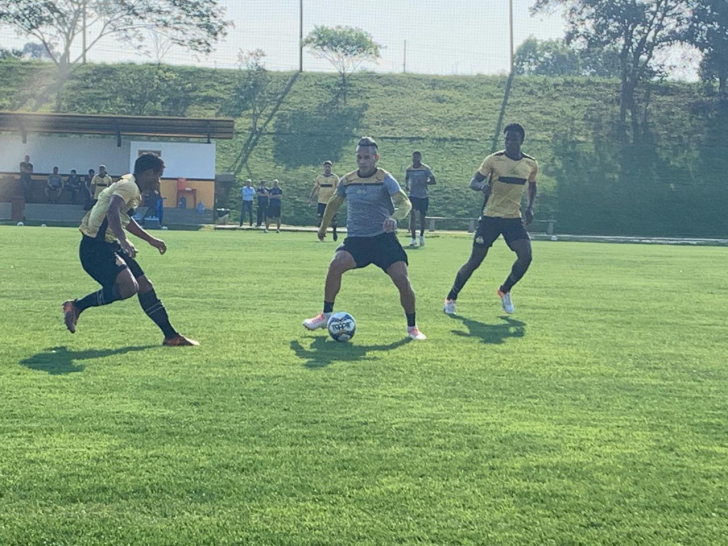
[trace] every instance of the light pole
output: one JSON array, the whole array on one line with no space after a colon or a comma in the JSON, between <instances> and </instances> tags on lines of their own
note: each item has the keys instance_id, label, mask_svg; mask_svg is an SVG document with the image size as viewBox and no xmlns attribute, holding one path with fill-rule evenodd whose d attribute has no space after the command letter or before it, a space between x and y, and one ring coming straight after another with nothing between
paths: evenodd
<instances>
[{"instance_id":1,"label":"light pole","mask_svg":"<svg viewBox=\"0 0 728 546\"><path fill-rule=\"evenodd\" d=\"M509 17L510 39L510 74L513 74L514 68L514 33L513 10L513 0L509 0Z\"/></svg>"},{"instance_id":2,"label":"light pole","mask_svg":"<svg viewBox=\"0 0 728 546\"><path fill-rule=\"evenodd\" d=\"M303 72L303 0L299 0L299 72Z\"/></svg>"}]
</instances>

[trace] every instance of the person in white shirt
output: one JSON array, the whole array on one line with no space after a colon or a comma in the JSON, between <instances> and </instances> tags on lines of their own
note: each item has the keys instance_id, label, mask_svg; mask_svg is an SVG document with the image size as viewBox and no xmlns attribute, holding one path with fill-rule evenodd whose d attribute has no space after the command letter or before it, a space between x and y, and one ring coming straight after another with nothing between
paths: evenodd
<instances>
[{"instance_id":1,"label":"person in white shirt","mask_svg":"<svg viewBox=\"0 0 728 546\"><path fill-rule=\"evenodd\" d=\"M252 180L247 178L241 190L242 200L240 222L240 228L243 225L246 213L249 213L249 224L251 228L253 224L253 201L256 193L256 189L252 187Z\"/></svg>"}]
</instances>

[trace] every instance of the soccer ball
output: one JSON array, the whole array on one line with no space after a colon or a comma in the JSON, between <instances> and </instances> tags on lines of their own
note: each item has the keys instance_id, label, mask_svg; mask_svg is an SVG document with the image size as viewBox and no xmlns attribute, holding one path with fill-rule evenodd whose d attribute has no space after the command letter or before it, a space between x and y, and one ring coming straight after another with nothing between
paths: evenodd
<instances>
[{"instance_id":1,"label":"soccer ball","mask_svg":"<svg viewBox=\"0 0 728 546\"><path fill-rule=\"evenodd\" d=\"M23 222L19 222L18 221L17 226L22 226L20 227L24 226L24 223Z\"/></svg>"},{"instance_id":2,"label":"soccer ball","mask_svg":"<svg viewBox=\"0 0 728 546\"><path fill-rule=\"evenodd\" d=\"M349 314L345 312L338 312L331 315L327 323L327 328L330 335L335 341L344 342L351 340L355 334L356 328L356 324L354 318Z\"/></svg>"},{"instance_id":3,"label":"soccer ball","mask_svg":"<svg viewBox=\"0 0 728 546\"><path fill-rule=\"evenodd\" d=\"M168 230L168 227L166 226L162 226L162 228L160 229L164 230Z\"/></svg>"},{"instance_id":4,"label":"soccer ball","mask_svg":"<svg viewBox=\"0 0 728 546\"><path fill-rule=\"evenodd\" d=\"M551 241L557 241L558 239L559 238L555 235L552 235L551 237Z\"/></svg>"},{"instance_id":5,"label":"soccer ball","mask_svg":"<svg viewBox=\"0 0 728 546\"><path fill-rule=\"evenodd\" d=\"M44 228L48 226L44 223L40 225Z\"/></svg>"}]
</instances>

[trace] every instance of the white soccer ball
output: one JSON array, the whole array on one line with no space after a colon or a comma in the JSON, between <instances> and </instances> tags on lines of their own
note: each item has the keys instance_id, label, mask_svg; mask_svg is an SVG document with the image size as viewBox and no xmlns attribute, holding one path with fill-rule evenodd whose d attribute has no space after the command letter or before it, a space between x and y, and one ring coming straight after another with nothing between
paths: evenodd
<instances>
[{"instance_id":1,"label":"white soccer ball","mask_svg":"<svg viewBox=\"0 0 728 546\"><path fill-rule=\"evenodd\" d=\"M44 227L44 228L48 226L44 223L40 225L42 226L40 227Z\"/></svg>"},{"instance_id":2,"label":"white soccer ball","mask_svg":"<svg viewBox=\"0 0 728 546\"><path fill-rule=\"evenodd\" d=\"M18 221L17 226L24 226L24 223L23 222L19 222Z\"/></svg>"},{"instance_id":3,"label":"white soccer ball","mask_svg":"<svg viewBox=\"0 0 728 546\"><path fill-rule=\"evenodd\" d=\"M551 237L551 241L557 241L558 239L559 238L555 235L552 235Z\"/></svg>"},{"instance_id":4,"label":"white soccer ball","mask_svg":"<svg viewBox=\"0 0 728 546\"><path fill-rule=\"evenodd\" d=\"M356 328L356 324L354 318L349 314L345 312L338 312L332 314L328 320L327 324L327 328L330 335L335 341L344 342L351 340L355 334Z\"/></svg>"},{"instance_id":5,"label":"white soccer ball","mask_svg":"<svg viewBox=\"0 0 728 546\"><path fill-rule=\"evenodd\" d=\"M162 228L160 229L164 230L168 230L168 227L166 226L162 226Z\"/></svg>"}]
</instances>

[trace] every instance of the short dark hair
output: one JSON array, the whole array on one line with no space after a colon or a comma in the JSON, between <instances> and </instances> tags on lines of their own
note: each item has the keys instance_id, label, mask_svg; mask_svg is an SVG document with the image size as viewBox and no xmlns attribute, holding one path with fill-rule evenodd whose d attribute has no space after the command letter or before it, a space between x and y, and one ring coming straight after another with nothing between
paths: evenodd
<instances>
[{"instance_id":1,"label":"short dark hair","mask_svg":"<svg viewBox=\"0 0 728 546\"><path fill-rule=\"evenodd\" d=\"M504 134L505 134L510 131L517 132L521 134L522 138L522 140L525 140L525 130L523 126L519 123L512 123L507 125L504 129Z\"/></svg>"},{"instance_id":2,"label":"short dark hair","mask_svg":"<svg viewBox=\"0 0 728 546\"><path fill-rule=\"evenodd\" d=\"M361 137L359 141L357 146L360 147L373 147L378 150L378 145L375 140L371 137L365 136L366 137Z\"/></svg>"},{"instance_id":3,"label":"short dark hair","mask_svg":"<svg viewBox=\"0 0 728 546\"><path fill-rule=\"evenodd\" d=\"M417 154L421 156L422 155L420 151L415 150L415 151L412 152L412 156L413 155Z\"/></svg>"},{"instance_id":4,"label":"short dark hair","mask_svg":"<svg viewBox=\"0 0 728 546\"><path fill-rule=\"evenodd\" d=\"M163 160L156 154L149 152L142 154L136 159L134 167L134 175L139 174L151 169L155 172L161 172L165 165Z\"/></svg>"}]
</instances>

